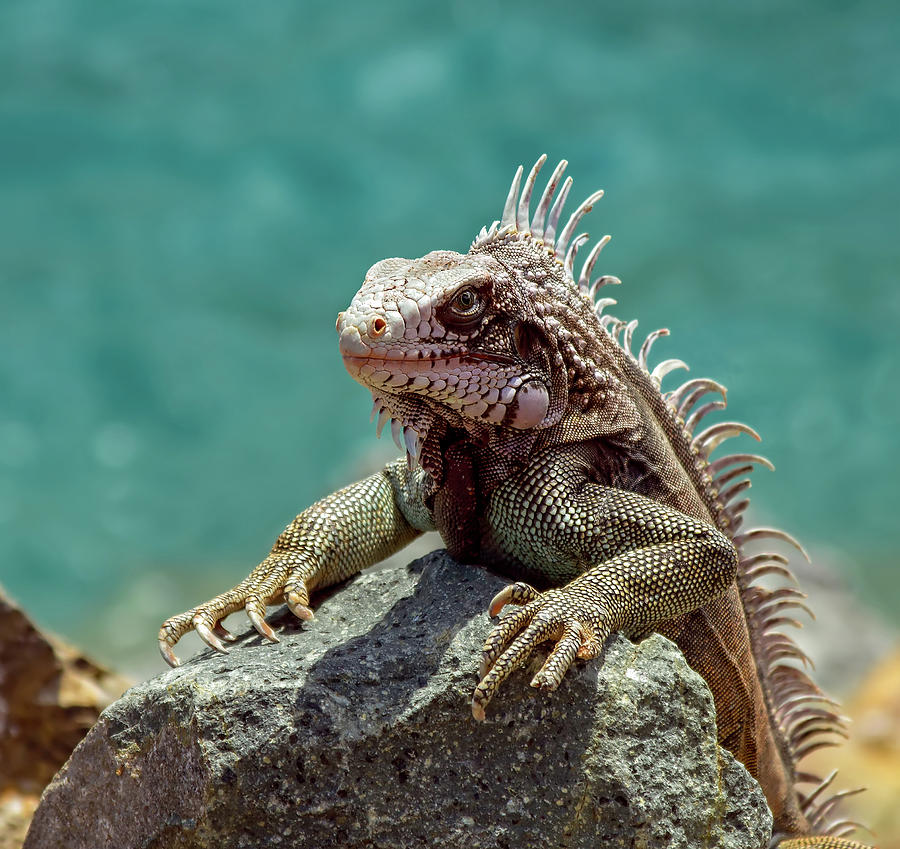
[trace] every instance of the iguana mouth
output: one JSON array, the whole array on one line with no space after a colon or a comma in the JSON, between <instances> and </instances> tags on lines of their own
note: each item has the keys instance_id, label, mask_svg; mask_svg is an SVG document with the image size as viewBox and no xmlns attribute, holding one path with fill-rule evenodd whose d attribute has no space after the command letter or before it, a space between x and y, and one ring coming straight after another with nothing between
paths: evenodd
<instances>
[{"instance_id":1,"label":"iguana mouth","mask_svg":"<svg viewBox=\"0 0 900 849\"><path fill-rule=\"evenodd\" d=\"M371 360L376 360L380 362L393 362L414 365L419 362L433 363L438 362L449 362L453 360L485 362L490 362L505 365L515 365L516 361L513 357L500 354L474 351L468 351L456 353L447 353L428 355L419 355L414 358L406 355L402 358L388 356L386 352L374 351L369 354L352 354L342 353L342 358L346 361L356 361L363 362Z\"/></svg>"},{"instance_id":2,"label":"iguana mouth","mask_svg":"<svg viewBox=\"0 0 900 849\"><path fill-rule=\"evenodd\" d=\"M508 378L513 377L505 368L516 366L516 361L507 356L472 352L446 353L410 359L385 356L384 351L371 354L342 354L344 366L354 379L371 389L377 388L402 392L405 386L425 375L431 376L437 370L454 372L493 366Z\"/></svg>"},{"instance_id":3,"label":"iguana mouth","mask_svg":"<svg viewBox=\"0 0 900 849\"><path fill-rule=\"evenodd\" d=\"M502 353L473 350L463 347L448 350L439 344L417 344L415 340L398 340L401 344L386 345L370 339L363 339L357 325L349 325L341 328L339 339L340 352L345 363L363 363L370 361L402 363L406 366L422 363L448 362L455 360L494 363L502 365L515 365L517 361L514 357Z\"/></svg>"}]
</instances>

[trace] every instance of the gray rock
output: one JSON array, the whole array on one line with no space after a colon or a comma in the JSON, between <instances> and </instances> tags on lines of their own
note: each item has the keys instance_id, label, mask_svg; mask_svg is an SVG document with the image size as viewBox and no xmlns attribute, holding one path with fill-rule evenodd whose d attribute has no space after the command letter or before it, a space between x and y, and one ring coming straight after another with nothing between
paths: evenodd
<instances>
[{"instance_id":1,"label":"gray rock","mask_svg":"<svg viewBox=\"0 0 900 849\"><path fill-rule=\"evenodd\" d=\"M24 847L56 847L449 847L762 847L770 835L771 817L759 788L739 763L717 746L711 695L672 643L656 635L636 646L621 636L612 640L602 659L574 668L556 694L543 694L526 685L539 660L507 681L482 724L472 720L469 703L482 642L490 626L484 607L504 581L481 570L457 565L440 552L411 565L362 575L320 604L315 622L301 625L284 610L269 620L282 627L280 645L265 645L248 634L226 658L209 652L132 690L107 710L45 792Z\"/></svg>"}]
</instances>

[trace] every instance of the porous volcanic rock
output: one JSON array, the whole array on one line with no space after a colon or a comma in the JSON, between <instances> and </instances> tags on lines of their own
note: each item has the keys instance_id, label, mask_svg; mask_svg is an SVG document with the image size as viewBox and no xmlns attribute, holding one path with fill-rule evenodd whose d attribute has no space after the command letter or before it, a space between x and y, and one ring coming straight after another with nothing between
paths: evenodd
<instances>
[{"instance_id":1,"label":"porous volcanic rock","mask_svg":"<svg viewBox=\"0 0 900 849\"><path fill-rule=\"evenodd\" d=\"M540 658L507 681L482 724L473 720L469 704L482 643L490 627L485 604L505 582L477 568L460 566L439 551L409 566L365 573L322 601L313 623L299 623L284 609L269 620L280 628L281 644L271 645L248 633L226 657L208 652L135 688L107 710L45 792L26 841L26 849L49 847L386 847L643 847L763 847L770 836L771 817L759 788L741 765L717 745L711 694L671 642L656 635L637 645L616 635L600 659L573 668L558 691L548 695L527 686Z\"/></svg>"}]
</instances>

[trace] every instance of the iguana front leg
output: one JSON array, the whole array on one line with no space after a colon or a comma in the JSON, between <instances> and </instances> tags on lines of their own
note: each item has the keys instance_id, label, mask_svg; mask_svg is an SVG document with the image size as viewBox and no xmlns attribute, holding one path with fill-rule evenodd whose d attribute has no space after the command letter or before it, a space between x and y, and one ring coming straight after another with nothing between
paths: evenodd
<instances>
[{"instance_id":1,"label":"iguana front leg","mask_svg":"<svg viewBox=\"0 0 900 849\"><path fill-rule=\"evenodd\" d=\"M348 486L315 503L298 515L278 538L269 555L237 586L203 604L169 619L163 624L159 634L159 646L164 659L174 667L180 662L172 650L182 635L193 629L210 646L224 653L227 649L222 641L234 639L220 623L226 616L241 609L245 611L258 632L273 642L279 639L264 618L267 605L285 602L299 619L313 618L309 605L310 591L338 583L403 548L423 531L433 529L431 518L424 506L422 492L425 481L421 468L411 473L403 459L389 464L383 471Z\"/></svg>"},{"instance_id":2,"label":"iguana front leg","mask_svg":"<svg viewBox=\"0 0 900 849\"><path fill-rule=\"evenodd\" d=\"M716 528L644 496L606 486L589 479L590 467L579 448L557 454L548 453L494 491L489 508L489 523L498 544L527 567L551 579L582 573L565 586L541 593L522 582L507 587L491 602L491 616L508 604L520 605L494 628L484 645L481 679L473 695L472 708L475 717L483 720L486 706L504 680L523 663L540 643L552 639L556 644L531 684L542 689L555 689L576 657L596 658L612 630L635 634L649 630L657 623L697 608L724 590L735 577L738 556L731 542Z\"/></svg>"}]
</instances>

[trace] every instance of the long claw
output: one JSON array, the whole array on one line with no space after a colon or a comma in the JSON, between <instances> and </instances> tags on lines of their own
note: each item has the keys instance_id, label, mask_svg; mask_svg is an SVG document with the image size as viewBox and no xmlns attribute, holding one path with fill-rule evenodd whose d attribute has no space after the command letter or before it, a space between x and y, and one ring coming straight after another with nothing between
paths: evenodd
<instances>
[{"instance_id":1,"label":"long claw","mask_svg":"<svg viewBox=\"0 0 900 849\"><path fill-rule=\"evenodd\" d=\"M284 599L289 608L296 617L305 621L310 621L314 619L314 614L309 605L309 592L302 577L298 575L290 575L284 587Z\"/></svg>"},{"instance_id":2,"label":"long claw","mask_svg":"<svg viewBox=\"0 0 900 849\"><path fill-rule=\"evenodd\" d=\"M285 600L287 605L293 614L298 618L305 621L311 621L315 618L313 610L308 605L308 599L299 593L293 592L287 594Z\"/></svg>"},{"instance_id":3,"label":"long claw","mask_svg":"<svg viewBox=\"0 0 900 849\"><path fill-rule=\"evenodd\" d=\"M504 606L511 604L524 605L540 597L540 593L528 584L521 582L509 585L495 595L490 604L489 610L489 614L492 618L498 615Z\"/></svg>"},{"instance_id":4,"label":"long claw","mask_svg":"<svg viewBox=\"0 0 900 849\"><path fill-rule=\"evenodd\" d=\"M505 605L510 602L512 595L512 585L506 587L494 596L490 602L489 611L489 615L492 619L497 616Z\"/></svg>"},{"instance_id":5,"label":"long claw","mask_svg":"<svg viewBox=\"0 0 900 849\"><path fill-rule=\"evenodd\" d=\"M257 632L270 641L276 643L281 641L259 612L251 607L247 607L246 612Z\"/></svg>"},{"instance_id":6,"label":"long claw","mask_svg":"<svg viewBox=\"0 0 900 849\"><path fill-rule=\"evenodd\" d=\"M161 638L158 641L159 649L162 656L168 665L174 668L181 665L181 661L175 654L170 644L165 639Z\"/></svg>"},{"instance_id":7,"label":"long claw","mask_svg":"<svg viewBox=\"0 0 900 849\"><path fill-rule=\"evenodd\" d=\"M211 628L198 618L197 616L194 621L194 628L199 636L207 645L223 654L229 654L229 649L219 639L213 632Z\"/></svg>"},{"instance_id":8,"label":"long claw","mask_svg":"<svg viewBox=\"0 0 900 849\"><path fill-rule=\"evenodd\" d=\"M216 636L228 642L234 642L238 639L222 625L219 621L212 630Z\"/></svg>"}]
</instances>

